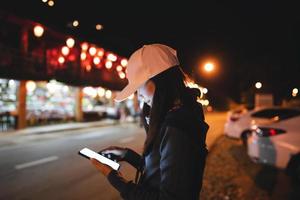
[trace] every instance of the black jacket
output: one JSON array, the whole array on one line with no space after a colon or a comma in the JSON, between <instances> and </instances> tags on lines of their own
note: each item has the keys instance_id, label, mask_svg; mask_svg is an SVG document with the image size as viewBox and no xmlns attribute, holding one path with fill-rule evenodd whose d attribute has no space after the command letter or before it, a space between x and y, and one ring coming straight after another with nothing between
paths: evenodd
<instances>
[{"instance_id":1,"label":"black jacket","mask_svg":"<svg viewBox=\"0 0 300 200\"><path fill-rule=\"evenodd\" d=\"M202 180L207 152L205 142L208 125L205 123L201 104L193 106L183 106L168 113L165 119L158 137L156 137L150 152L145 158L143 158L130 149L124 159L138 169L140 162L144 162L144 171L138 184L131 182L125 182L117 171L113 171L109 174L108 179L113 186L117 189L125 200L198 200L200 191L202 186Z\"/></svg>"}]
</instances>

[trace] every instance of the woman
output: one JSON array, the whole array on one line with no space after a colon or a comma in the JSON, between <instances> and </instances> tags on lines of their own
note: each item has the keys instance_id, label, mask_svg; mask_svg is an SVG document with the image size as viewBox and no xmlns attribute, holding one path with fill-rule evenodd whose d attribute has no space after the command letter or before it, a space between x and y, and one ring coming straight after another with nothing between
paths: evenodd
<instances>
[{"instance_id":1,"label":"woman","mask_svg":"<svg viewBox=\"0 0 300 200\"><path fill-rule=\"evenodd\" d=\"M167 46L159 44L154 44L150 45L146 45L136 51L130 58L128 62L127 71L128 85L117 95L116 100L120 101L125 99L137 90L139 96L144 102L142 117L147 135L144 146L144 151L142 156L130 149L118 147L110 147L102 151L103 154L107 153L115 157L120 161L126 161L136 168L138 173L135 182L125 180L120 173L101 163L96 160L92 159L92 162L100 172L106 176L111 184L118 190L123 198L127 200L198 200L202 184L202 180L207 152L205 142L208 126L204 121L204 117L201 104L197 104L197 98L200 94L199 90L187 88L184 83L184 75L179 65L175 50Z\"/></svg>"}]
</instances>

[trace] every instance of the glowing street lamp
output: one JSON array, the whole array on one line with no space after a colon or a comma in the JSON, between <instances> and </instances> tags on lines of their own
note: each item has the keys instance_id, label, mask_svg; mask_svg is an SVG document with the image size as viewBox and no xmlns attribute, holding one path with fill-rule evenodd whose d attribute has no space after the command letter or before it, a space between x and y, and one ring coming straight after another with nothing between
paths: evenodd
<instances>
[{"instance_id":1,"label":"glowing street lamp","mask_svg":"<svg viewBox=\"0 0 300 200\"><path fill-rule=\"evenodd\" d=\"M48 4L50 7L54 6L55 2L54 4L54 1L50 0L49 2L48 0Z\"/></svg>"},{"instance_id":2,"label":"glowing street lamp","mask_svg":"<svg viewBox=\"0 0 300 200\"><path fill-rule=\"evenodd\" d=\"M104 27L100 24L97 24L96 26L96 30L102 30L103 28Z\"/></svg>"},{"instance_id":3,"label":"glowing street lamp","mask_svg":"<svg viewBox=\"0 0 300 200\"><path fill-rule=\"evenodd\" d=\"M292 96L295 97L297 96L299 91L297 90L299 89L295 88L292 90Z\"/></svg>"},{"instance_id":4,"label":"glowing street lamp","mask_svg":"<svg viewBox=\"0 0 300 200\"><path fill-rule=\"evenodd\" d=\"M257 82L255 85L255 86L257 89L261 89L262 87L262 83L261 82Z\"/></svg>"},{"instance_id":5,"label":"glowing street lamp","mask_svg":"<svg viewBox=\"0 0 300 200\"><path fill-rule=\"evenodd\" d=\"M79 21L78 20L74 20L72 24L73 24L74 27L78 27L79 25Z\"/></svg>"},{"instance_id":6,"label":"glowing street lamp","mask_svg":"<svg viewBox=\"0 0 300 200\"><path fill-rule=\"evenodd\" d=\"M209 73L213 71L215 67L213 63L206 63L204 66L204 70Z\"/></svg>"}]
</instances>

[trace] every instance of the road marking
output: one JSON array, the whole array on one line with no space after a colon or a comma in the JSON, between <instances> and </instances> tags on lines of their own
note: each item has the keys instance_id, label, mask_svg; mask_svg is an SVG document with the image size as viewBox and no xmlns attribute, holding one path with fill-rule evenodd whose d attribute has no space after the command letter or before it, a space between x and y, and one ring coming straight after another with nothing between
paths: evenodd
<instances>
[{"instance_id":1,"label":"road marking","mask_svg":"<svg viewBox=\"0 0 300 200\"><path fill-rule=\"evenodd\" d=\"M119 139L119 143L124 144L124 143L128 143L134 140L134 137L127 137L129 138L124 138L120 140Z\"/></svg>"},{"instance_id":2,"label":"road marking","mask_svg":"<svg viewBox=\"0 0 300 200\"><path fill-rule=\"evenodd\" d=\"M58 159L58 157L56 156L52 156L48 157L41 159L25 163L21 164L15 166L15 169L19 170L22 169L38 165L43 164L45 163L54 161Z\"/></svg>"}]
</instances>

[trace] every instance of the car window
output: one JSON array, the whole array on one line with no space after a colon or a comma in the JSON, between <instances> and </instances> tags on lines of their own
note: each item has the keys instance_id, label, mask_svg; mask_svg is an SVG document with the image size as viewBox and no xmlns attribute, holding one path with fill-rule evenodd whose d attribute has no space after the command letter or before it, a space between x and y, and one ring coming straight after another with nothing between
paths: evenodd
<instances>
[{"instance_id":1,"label":"car window","mask_svg":"<svg viewBox=\"0 0 300 200\"><path fill-rule=\"evenodd\" d=\"M271 119L278 116L279 120L282 120L298 116L300 116L300 112L299 110L291 109L265 109L260 111L259 111L252 114L251 116L257 118L262 118Z\"/></svg>"}]
</instances>

